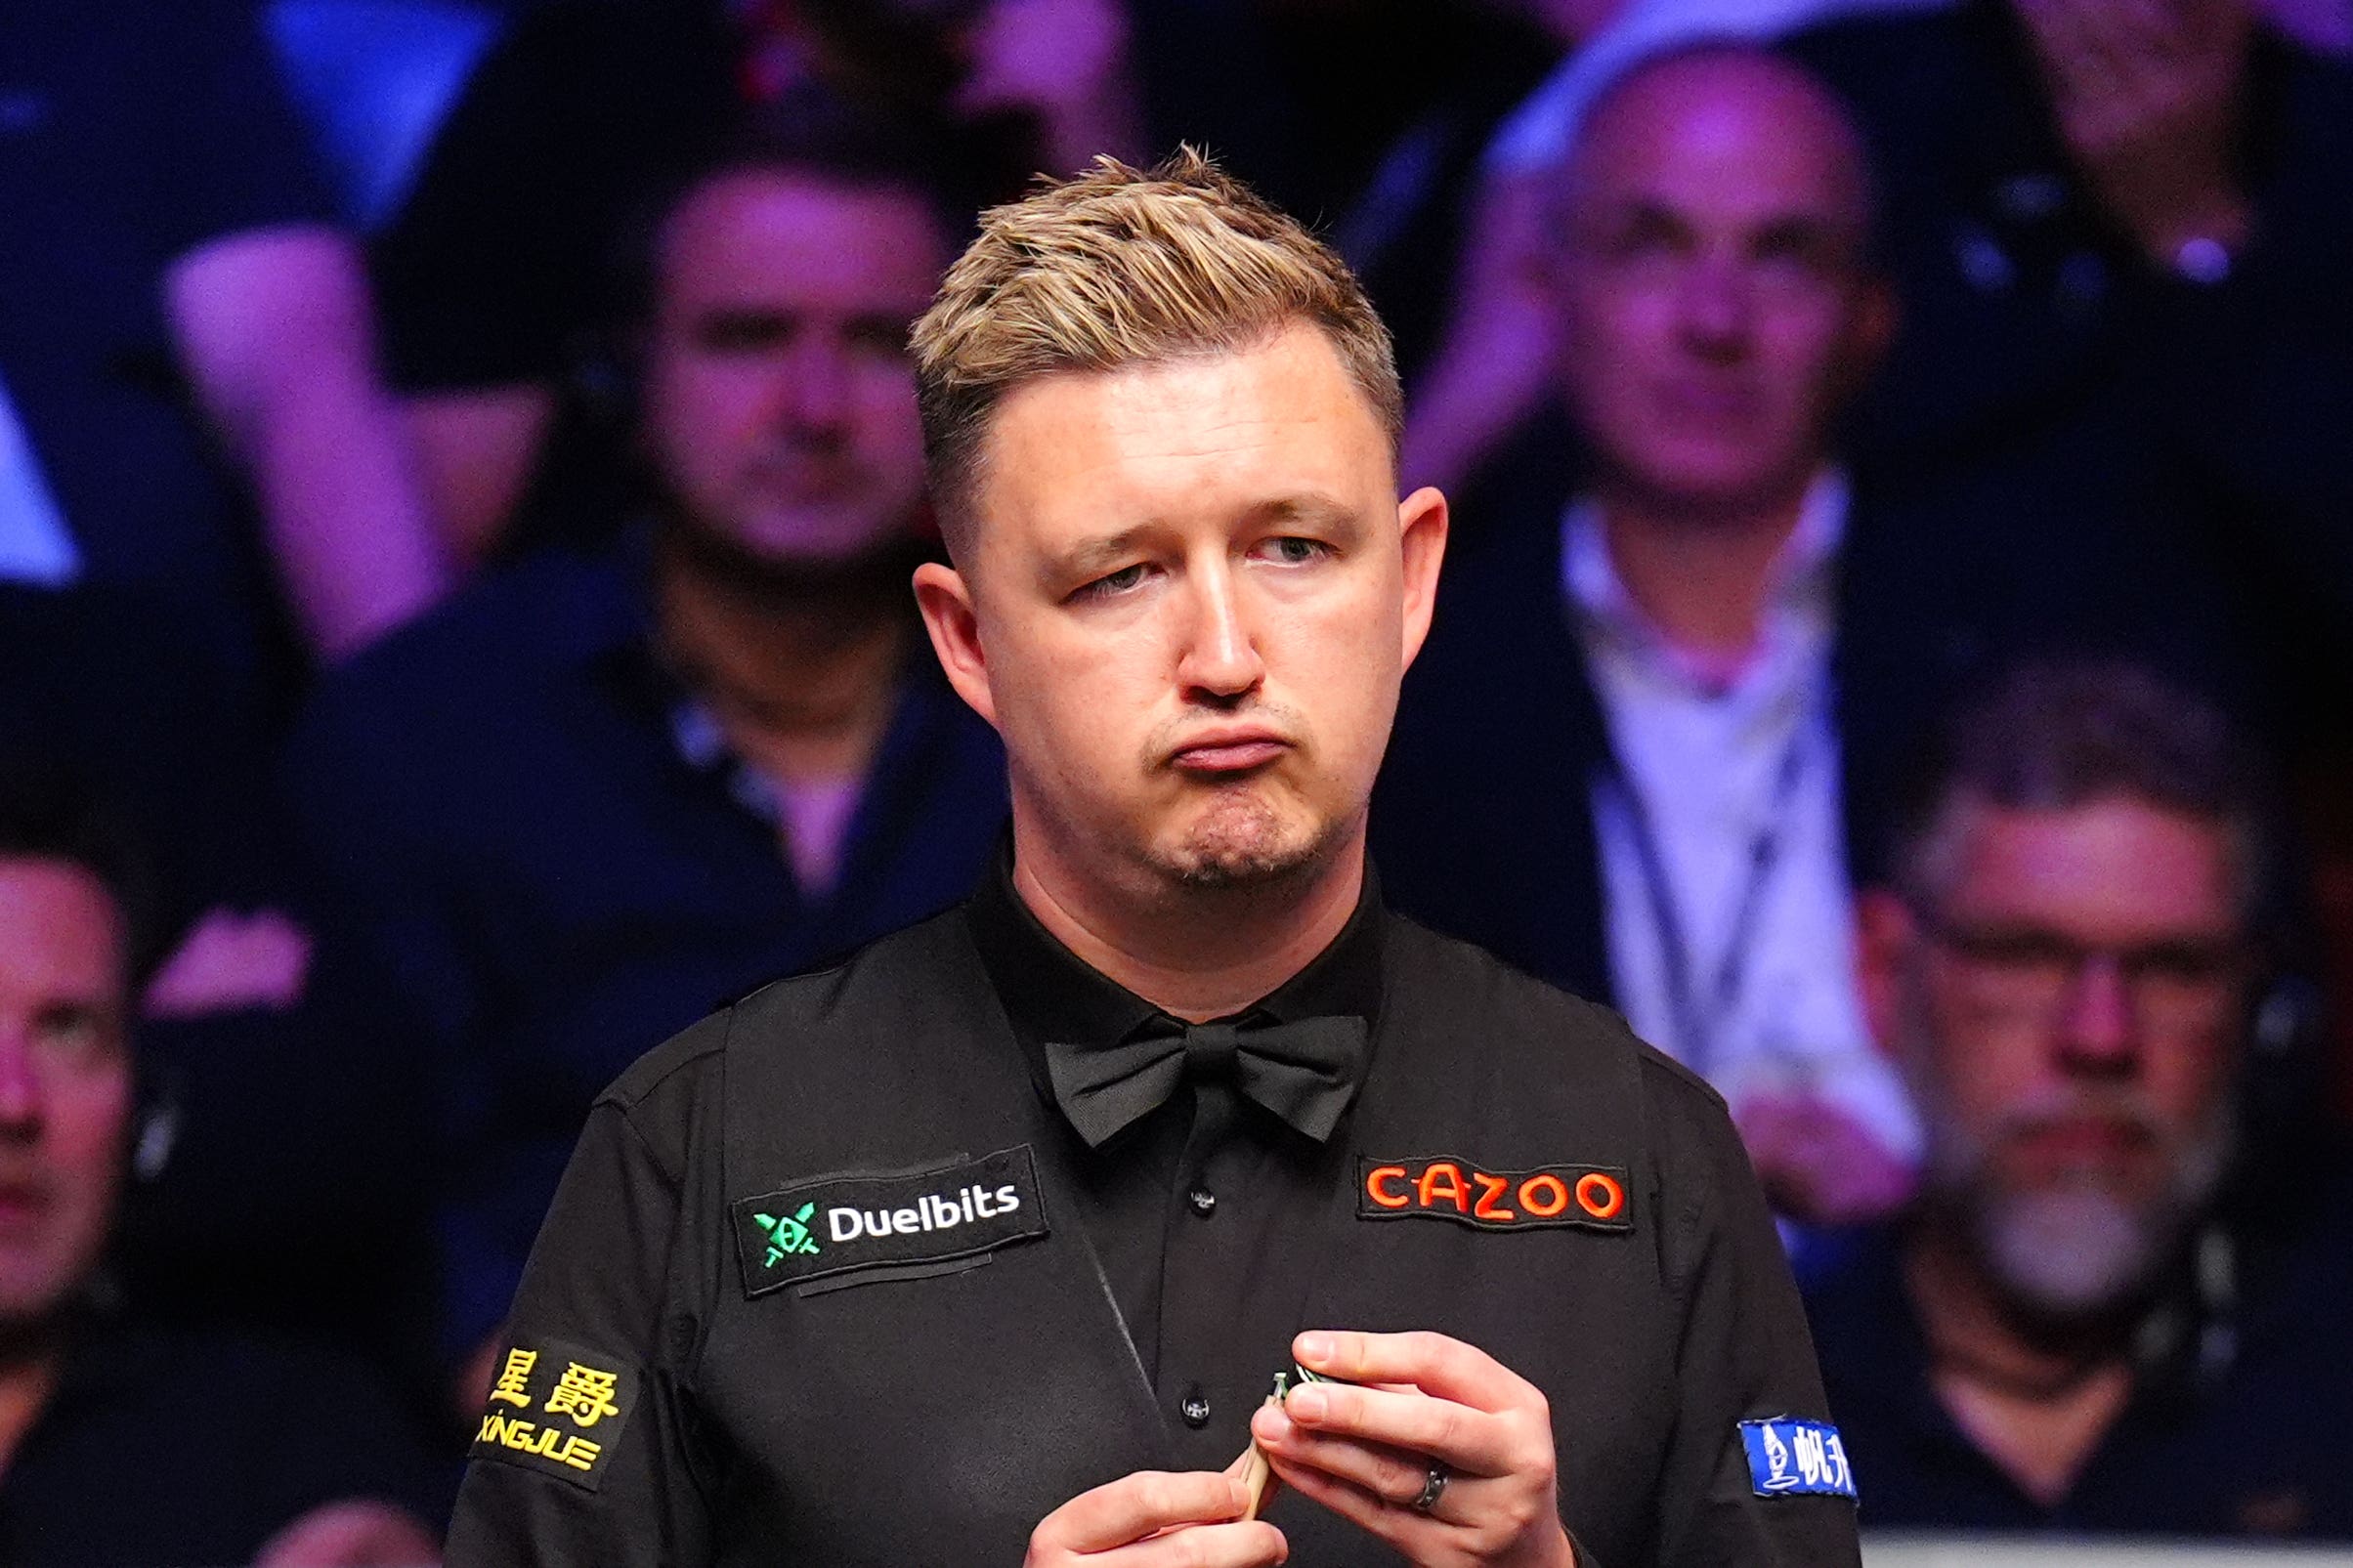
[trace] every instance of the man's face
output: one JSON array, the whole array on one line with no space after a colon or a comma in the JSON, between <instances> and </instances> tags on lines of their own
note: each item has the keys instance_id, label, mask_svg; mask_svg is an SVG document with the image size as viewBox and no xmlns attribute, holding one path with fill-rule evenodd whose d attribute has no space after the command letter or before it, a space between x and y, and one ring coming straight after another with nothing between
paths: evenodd
<instances>
[{"instance_id":1,"label":"man's face","mask_svg":"<svg viewBox=\"0 0 2353 1568\"><path fill-rule=\"evenodd\" d=\"M1856 141L1826 97L1788 68L1730 54L1671 61L1639 74L1604 100L1582 138L1564 194L1564 239L1554 281L1562 322L1561 372L1566 397L1604 465L1627 483L1679 505L1730 507L1771 502L1796 490L1824 458L1832 417L1886 329L1885 298L1863 271L1866 207Z\"/></svg>"},{"instance_id":2,"label":"man's face","mask_svg":"<svg viewBox=\"0 0 2353 1568\"><path fill-rule=\"evenodd\" d=\"M1947 808L1935 905L1911 911L1891 956L1887 1033L1896 1044L1930 1127L1930 1187L1975 1219L1995 1273L2047 1307L2086 1309L2111 1303L2146 1274L2210 1191L2226 1153L2230 1090L2239 1058L2246 963L2240 870L2228 831L2218 825L2121 797L2064 811L2011 811L1965 799Z\"/></svg>"},{"instance_id":3,"label":"man's face","mask_svg":"<svg viewBox=\"0 0 2353 1568\"><path fill-rule=\"evenodd\" d=\"M967 616L926 589L934 639L962 694L1002 730L1010 757L1018 825L1113 884L1152 897L1172 886L1258 883L1320 865L1362 830L1364 809L1392 719L1400 675L1425 634L1445 527L1443 500L1426 490L1399 507L1386 433L1322 332L1298 325L1252 349L1101 373L1057 373L1014 388L991 415L971 543L952 579Z\"/></svg>"},{"instance_id":4,"label":"man's face","mask_svg":"<svg viewBox=\"0 0 2353 1568\"><path fill-rule=\"evenodd\" d=\"M641 439L687 523L756 556L777 563L838 561L873 547L906 528L923 492L921 438L906 338L910 323L927 303L946 256L938 225L916 195L888 189L836 186L779 172L746 172L714 178L689 194L664 226L646 366Z\"/></svg>"},{"instance_id":5,"label":"man's face","mask_svg":"<svg viewBox=\"0 0 2353 1568\"><path fill-rule=\"evenodd\" d=\"M0 859L0 1328L38 1325L69 1300L98 1264L112 1224L124 1162L124 1138L133 1092L127 1039L123 939L114 906L102 884L79 867L49 860Z\"/></svg>"}]
</instances>

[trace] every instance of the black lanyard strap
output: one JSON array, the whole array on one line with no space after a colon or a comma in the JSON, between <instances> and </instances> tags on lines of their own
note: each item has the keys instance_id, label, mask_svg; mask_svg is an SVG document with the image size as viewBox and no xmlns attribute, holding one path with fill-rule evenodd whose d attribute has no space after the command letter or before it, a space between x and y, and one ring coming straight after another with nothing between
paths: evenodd
<instances>
[{"instance_id":1,"label":"black lanyard strap","mask_svg":"<svg viewBox=\"0 0 2353 1568\"><path fill-rule=\"evenodd\" d=\"M1720 1032L1746 989L1756 933L1766 895L1785 850L1784 827L1803 776L1812 711L1804 707L1776 768L1766 818L1750 842L1746 874L1731 930L1704 996L1695 980L1692 936L1673 891L1654 820L1643 792L1612 747L1606 762L1607 782L1623 803L1643 879L1646 906L1658 942L1678 1058L1704 1078L1714 1069Z\"/></svg>"}]
</instances>

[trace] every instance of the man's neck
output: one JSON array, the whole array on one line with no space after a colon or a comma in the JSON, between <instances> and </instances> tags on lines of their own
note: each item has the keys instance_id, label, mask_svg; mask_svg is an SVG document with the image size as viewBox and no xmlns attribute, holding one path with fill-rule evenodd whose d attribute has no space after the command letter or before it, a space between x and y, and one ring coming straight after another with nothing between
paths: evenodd
<instances>
[{"instance_id":1,"label":"man's neck","mask_svg":"<svg viewBox=\"0 0 2353 1568\"><path fill-rule=\"evenodd\" d=\"M1698 510L1621 485L1605 485L1595 495L1603 537L1616 574L1635 605L1677 649L1710 665L1736 668L1756 650L1780 559L1804 512L1807 486L1753 503Z\"/></svg>"},{"instance_id":2,"label":"man's neck","mask_svg":"<svg viewBox=\"0 0 2353 1568\"><path fill-rule=\"evenodd\" d=\"M1927 1342L1932 1384L1954 1423L2030 1497L2048 1506L2062 1501L2130 1398L2133 1384L2128 1327L2117 1321L2100 1322L2074 1333L2030 1333L2004 1305L1951 1223L1925 1217L1910 1237L1904 1259L1904 1281Z\"/></svg>"},{"instance_id":3,"label":"man's neck","mask_svg":"<svg viewBox=\"0 0 2353 1568\"><path fill-rule=\"evenodd\" d=\"M657 635L664 657L712 712L733 749L756 770L786 784L832 783L862 776L870 766L889 718L911 637L911 617L900 601L913 602L903 584L893 593L882 569L868 576L846 571L803 590L784 573L750 577L687 541L673 529L658 538L653 568Z\"/></svg>"},{"instance_id":4,"label":"man's neck","mask_svg":"<svg viewBox=\"0 0 2353 1568\"><path fill-rule=\"evenodd\" d=\"M1170 888L1142 896L1075 873L1034 834L1025 835L1016 811L1013 884L1017 894L1048 931L1090 966L1176 1018L1196 1023L1241 1012L1278 989L1324 952L1345 928L1359 903L1365 868L1362 830L1323 865L1267 885L1228 888Z\"/></svg>"}]
</instances>

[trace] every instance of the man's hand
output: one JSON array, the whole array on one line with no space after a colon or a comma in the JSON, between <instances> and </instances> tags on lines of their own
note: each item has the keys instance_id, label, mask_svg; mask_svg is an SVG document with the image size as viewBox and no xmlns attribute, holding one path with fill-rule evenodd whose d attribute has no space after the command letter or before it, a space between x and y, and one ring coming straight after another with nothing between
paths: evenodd
<instances>
[{"instance_id":1,"label":"man's hand","mask_svg":"<svg viewBox=\"0 0 2353 1568\"><path fill-rule=\"evenodd\" d=\"M2243 104L2250 22L2244 0L2018 0L2018 11L2037 54L2060 131L2080 173L2106 209L2155 265L2171 270L2186 242L2203 238L2234 250L2247 238L2251 213L2232 162Z\"/></svg>"},{"instance_id":2,"label":"man's hand","mask_svg":"<svg viewBox=\"0 0 2353 1568\"><path fill-rule=\"evenodd\" d=\"M285 1011L300 1003L305 988L312 952L311 937L284 913L265 909L246 914L221 906L207 911L149 985L142 1001L144 1015L151 1019L184 1020L247 1009Z\"/></svg>"},{"instance_id":3,"label":"man's hand","mask_svg":"<svg viewBox=\"0 0 2353 1568\"><path fill-rule=\"evenodd\" d=\"M1423 1568L1469 1564L1569 1568L1574 1554L1560 1517L1549 1408L1543 1392L1476 1348L1440 1335L1313 1332L1300 1335L1293 1348L1302 1367L1367 1387L1311 1382L1293 1389L1280 1409L1268 1405L1254 1417L1253 1432L1284 1484L1377 1535ZM1414 1507L1435 1466L1447 1477L1437 1500L1427 1511Z\"/></svg>"},{"instance_id":4,"label":"man's hand","mask_svg":"<svg viewBox=\"0 0 2353 1568\"><path fill-rule=\"evenodd\" d=\"M1136 1472L1078 1496L1043 1520L1033 1533L1025 1561L1029 1568L1059 1568L1082 1560L1107 1568L1270 1568L1285 1561L1289 1547L1279 1531L1263 1521L1242 1521L1247 1500L1244 1484L1234 1472Z\"/></svg>"},{"instance_id":5,"label":"man's hand","mask_svg":"<svg viewBox=\"0 0 2353 1568\"><path fill-rule=\"evenodd\" d=\"M1913 1166L1889 1150L1852 1115L1814 1095L1762 1092L1741 1098L1734 1119L1756 1173L1775 1209L1802 1223L1845 1226L1883 1218L1909 1199L1917 1177Z\"/></svg>"},{"instance_id":6,"label":"man's hand","mask_svg":"<svg viewBox=\"0 0 2353 1568\"><path fill-rule=\"evenodd\" d=\"M392 1504L359 1499L323 1504L290 1523L263 1547L254 1568L420 1568L440 1561L440 1549L433 1532L408 1512Z\"/></svg>"}]
</instances>

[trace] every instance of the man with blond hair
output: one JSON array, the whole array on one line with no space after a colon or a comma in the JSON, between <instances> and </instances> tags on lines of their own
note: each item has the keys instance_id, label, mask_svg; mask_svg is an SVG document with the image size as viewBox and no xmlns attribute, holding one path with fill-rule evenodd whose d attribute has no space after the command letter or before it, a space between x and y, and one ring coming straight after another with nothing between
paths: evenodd
<instances>
[{"instance_id":1,"label":"man with blond hair","mask_svg":"<svg viewBox=\"0 0 2353 1568\"><path fill-rule=\"evenodd\" d=\"M920 568L914 586L947 679L1005 739L1014 820L1008 852L967 905L724 1010L648 1056L597 1103L520 1290L449 1545L453 1563L999 1562L1105 1565L1854 1563L1853 1486L1774 1231L1720 1099L1604 1013L1388 913L1363 852L1367 804L1404 671L1426 633L1447 523L1436 491L1396 497L1397 383L1385 330L1336 256L1238 184L1188 152L1148 174L1108 162L990 215L914 333L932 489L955 565ZM1266 1398L1276 1370L1312 1375Z\"/></svg>"}]
</instances>

